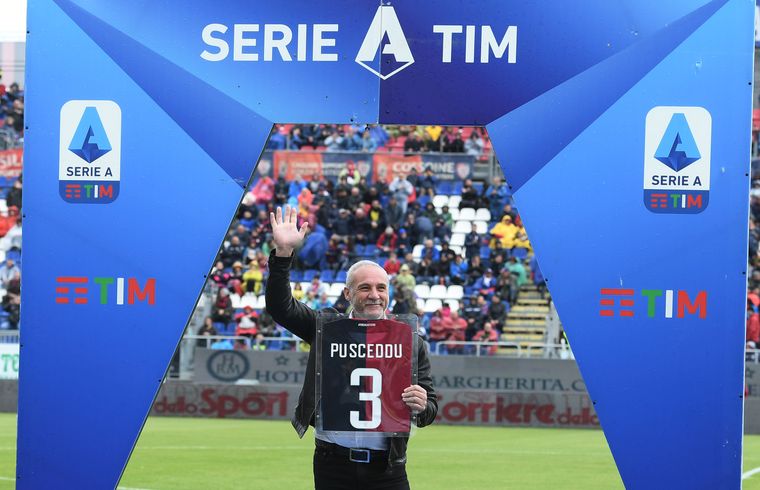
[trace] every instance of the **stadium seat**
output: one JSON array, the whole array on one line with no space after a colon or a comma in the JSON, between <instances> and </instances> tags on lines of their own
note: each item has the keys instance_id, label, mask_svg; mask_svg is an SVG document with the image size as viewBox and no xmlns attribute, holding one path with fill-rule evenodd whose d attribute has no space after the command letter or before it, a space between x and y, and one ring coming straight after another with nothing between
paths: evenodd
<instances>
[{"instance_id":1,"label":"stadium seat","mask_svg":"<svg viewBox=\"0 0 760 490\"><path fill-rule=\"evenodd\" d=\"M342 293L345 286L345 283L340 282L336 282L336 283L331 284L328 293L329 296L340 296Z\"/></svg>"},{"instance_id":2,"label":"stadium seat","mask_svg":"<svg viewBox=\"0 0 760 490\"><path fill-rule=\"evenodd\" d=\"M461 201L461 197L462 196L457 193L455 193L455 195L450 196L449 200L449 204L448 204L450 208L458 208L459 205ZM460 191L461 193L461 188Z\"/></svg>"},{"instance_id":3,"label":"stadium seat","mask_svg":"<svg viewBox=\"0 0 760 490\"><path fill-rule=\"evenodd\" d=\"M416 300L417 308L424 311L425 309L425 305L426 301L425 300L421 298L417 298Z\"/></svg>"},{"instance_id":4,"label":"stadium seat","mask_svg":"<svg viewBox=\"0 0 760 490\"><path fill-rule=\"evenodd\" d=\"M422 251L424 247L424 245L423 244L419 244L414 246L413 251L413 256L415 260L415 261L419 261L421 258Z\"/></svg>"},{"instance_id":5,"label":"stadium seat","mask_svg":"<svg viewBox=\"0 0 760 490\"><path fill-rule=\"evenodd\" d=\"M451 195L453 192L453 187L451 181L441 181L436 184L436 193L440 195Z\"/></svg>"},{"instance_id":6,"label":"stadium seat","mask_svg":"<svg viewBox=\"0 0 760 490\"><path fill-rule=\"evenodd\" d=\"M363 256L370 258L373 258L379 255L380 251L376 245L373 244L369 244L365 246Z\"/></svg>"},{"instance_id":7,"label":"stadium seat","mask_svg":"<svg viewBox=\"0 0 760 490\"><path fill-rule=\"evenodd\" d=\"M472 221L476 219L476 212L474 208L462 208L464 209L460 209L459 218L457 219L461 220L465 220Z\"/></svg>"},{"instance_id":8,"label":"stadium seat","mask_svg":"<svg viewBox=\"0 0 760 490\"><path fill-rule=\"evenodd\" d=\"M480 208L476 210L475 220L490 222L491 220L491 214L488 208Z\"/></svg>"},{"instance_id":9,"label":"stadium seat","mask_svg":"<svg viewBox=\"0 0 760 490\"><path fill-rule=\"evenodd\" d=\"M485 221L474 221L474 224L475 222L477 228L477 232L482 235L484 235L488 233L488 223Z\"/></svg>"},{"instance_id":10,"label":"stadium seat","mask_svg":"<svg viewBox=\"0 0 760 490\"><path fill-rule=\"evenodd\" d=\"M465 234L463 233L453 233L450 242L449 241L450 246L463 246L465 242Z\"/></svg>"},{"instance_id":11,"label":"stadium seat","mask_svg":"<svg viewBox=\"0 0 760 490\"><path fill-rule=\"evenodd\" d=\"M241 298L238 294L234 293L233 292L230 296L231 304L233 309L237 309L242 308L241 302Z\"/></svg>"},{"instance_id":12,"label":"stadium seat","mask_svg":"<svg viewBox=\"0 0 760 490\"><path fill-rule=\"evenodd\" d=\"M463 221L459 220L456 221L452 230L452 233L466 234L471 232L471 221Z\"/></svg>"},{"instance_id":13,"label":"stadium seat","mask_svg":"<svg viewBox=\"0 0 760 490\"><path fill-rule=\"evenodd\" d=\"M482 183L484 182L473 182L472 185L473 189L476 190L479 195L482 194L484 184Z\"/></svg>"},{"instance_id":14,"label":"stadium seat","mask_svg":"<svg viewBox=\"0 0 760 490\"><path fill-rule=\"evenodd\" d=\"M528 250L526 248L522 247L516 247L512 249L512 256L518 259L519 260L526 258L528 254Z\"/></svg>"},{"instance_id":15,"label":"stadium seat","mask_svg":"<svg viewBox=\"0 0 760 490\"><path fill-rule=\"evenodd\" d=\"M462 285L451 285L447 287L446 300L460 300L464 295L464 291Z\"/></svg>"},{"instance_id":16,"label":"stadium seat","mask_svg":"<svg viewBox=\"0 0 760 490\"><path fill-rule=\"evenodd\" d=\"M456 255L462 255L464 258L464 251L462 246L454 245L450 245L449 249L450 248Z\"/></svg>"},{"instance_id":17,"label":"stadium seat","mask_svg":"<svg viewBox=\"0 0 760 490\"><path fill-rule=\"evenodd\" d=\"M303 281L311 282L316 275L320 272L314 269L310 269L305 271L304 272L302 280Z\"/></svg>"},{"instance_id":18,"label":"stadium seat","mask_svg":"<svg viewBox=\"0 0 760 490\"><path fill-rule=\"evenodd\" d=\"M485 245L480 247L480 255L482 259L489 259L490 257L491 249L489 246Z\"/></svg>"},{"instance_id":19,"label":"stadium seat","mask_svg":"<svg viewBox=\"0 0 760 490\"><path fill-rule=\"evenodd\" d=\"M249 306L254 309L257 308L258 301L258 297L252 293L247 293L242 296L240 304L242 308Z\"/></svg>"},{"instance_id":20,"label":"stadium seat","mask_svg":"<svg viewBox=\"0 0 760 490\"><path fill-rule=\"evenodd\" d=\"M429 295L428 297L433 299L437 299L444 300L447 296L447 287L444 285L437 284L439 285L433 285L430 289Z\"/></svg>"},{"instance_id":21,"label":"stadium seat","mask_svg":"<svg viewBox=\"0 0 760 490\"><path fill-rule=\"evenodd\" d=\"M362 257L366 256L365 255L365 246L362 244L357 243L354 248L354 252L357 256Z\"/></svg>"},{"instance_id":22,"label":"stadium seat","mask_svg":"<svg viewBox=\"0 0 760 490\"><path fill-rule=\"evenodd\" d=\"M453 194L455 195L459 195L462 193L463 187L463 182L461 181L457 181L454 186L453 190Z\"/></svg>"},{"instance_id":23,"label":"stadium seat","mask_svg":"<svg viewBox=\"0 0 760 490\"><path fill-rule=\"evenodd\" d=\"M446 205L448 205L449 199L450 198L446 195L435 195L433 198L433 203L436 208L440 208Z\"/></svg>"},{"instance_id":24,"label":"stadium seat","mask_svg":"<svg viewBox=\"0 0 760 490\"><path fill-rule=\"evenodd\" d=\"M456 311L459 313L460 306L460 302L457 300L446 300L449 306L451 311Z\"/></svg>"},{"instance_id":25,"label":"stadium seat","mask_svg":"<svg viewBox=\"0 0 760 490\"><path fill-rule=\"evenodd\" d=\"M335 271L334 271L330 269L326 269L328 270L323 270L320 275L320 280L324 282L328 282L328 283L333 281L335 277Z\"/></svg>"},{"instance_id":26,"label":"stadium seat","mask_svg":"<svg viewBox=\"0 0 760 490\"><path fill-rule=\"evenodd\" d=\"M302 281L301 284L300 282L301 288L304 292L305 295L306 290L310 287L311 283L310 281Z\"/></svg>"},{"instance_id":27,"label":"stadium seat","mask_svg":"<svg viewBox=\"0 0 760 490\"><path fill-rule=\"evenodd\" d=\"M432 313L441 309L442 305L442 301L439 299L429 299L425 301L425 304L424 309L425 313Z\"/></svg>"},{"instance_id":28,"label":"stadium seat","mask_svg":"<svg viewBox=\"0 0 760 490\"><path fill-rule=\"evenodd\" d=\"M295 282L301 282L303 279L303 272L299 270L291 270L290 275L290 279Z\"/></svg>"},{"instance_id":29,"label":"stadium seat","mask_svg":"<svg viewBox=\"0 0 760 490\"><path fill-rule=\"evenodd\" d=\"M429 286L424 284L419 284L421 285L416 285L414 289L414 292L418 298L425 299L429 298L430 292L430 288Z\"/></svg>"},{"instance_id":30,"label":"stadium seat","mask_svg":"<svg viewBox=\"0 0 760 490\"><path fill-rule=\"evenodd\" d=\"M257 301L257 305L254 309L264 310L266 307L266 300L265 295L259 295Z\"/></svg>"},{"instance_id":31,"label":"stadium seat","mask_svg":"<svg viewBox=\"0 0 760 490\"><path fill-rule=\"evenodd\" d=\"M335 279L336 282L341 282L345 283L347 278L347 271L342 270L337 272Z\"/></svg>"},{"instance_id":32,"label":"stadium seat","mask_svg":"<svg viewBox=\"0 0 760 490\"><path fill-rule=\"evenodd\" d=\"M459 211L458 207L453 207L451 205L449 211L452 216L452 218L454 221L458 220L460 211Z\"/></svg>"}]
</instances>

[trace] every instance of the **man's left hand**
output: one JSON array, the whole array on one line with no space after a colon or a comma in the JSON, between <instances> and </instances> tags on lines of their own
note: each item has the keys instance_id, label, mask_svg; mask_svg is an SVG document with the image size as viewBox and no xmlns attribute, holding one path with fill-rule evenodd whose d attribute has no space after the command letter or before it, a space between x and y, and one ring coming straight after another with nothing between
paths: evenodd
<instances>
[{"instance_id":1,"label":"man's left hand","mask_svg":"<svg viewBox=\"0 0 760 490\"><path fill-rule=\"evenodd\" d=\"M427 400L427 393L425 389L418 385L412 385L403 390L402 399L404 402L413 412L418 413L422 411L426 408Z\"/></svg>"}]
</instances>

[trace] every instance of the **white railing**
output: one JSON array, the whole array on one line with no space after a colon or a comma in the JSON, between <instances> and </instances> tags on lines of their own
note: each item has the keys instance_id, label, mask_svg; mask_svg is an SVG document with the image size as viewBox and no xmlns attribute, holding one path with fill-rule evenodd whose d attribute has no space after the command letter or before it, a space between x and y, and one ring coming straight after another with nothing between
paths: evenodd
<instances>
[{"instance_id":1,"label":"white railing","mask_svg":"<svg viewBox=\"0 0 760 490\"><path fill-rule=\"evenodd\" d=\"M10 331L4 330L0 330L0 343L20 343L19 337L20 337L18 330Z\"/></svg>"},{"instance_id":2,"label":"white railing","mask_svg":"<svg viewBox=\"0 0 760 490\"><path fill-rule=\"evenodd\" d=\"M572 352L566 344L560 344L536 342L507 342L455 341L445 340L447 341L431 342L434 347L432 351L433 355L458 354L481 356L522 357L536 357L566 359L574 359ZM499 352L499 348L508 348L513 352Z\"/></svg>"},{"instance_id":3,"label":"white railing","mask_svg":"<svg viewBox=\"0 0 760 490\"><path fill-rule=\"evenodd\" d=\"M211 348L211 346L214 342L222 340L231 340L233 343L239 340L244 340L248 349L250 349L252 345L251 338L246 336L230 336L218 335L214 336L204 335L185 335L183 340L195 342L201 340L206 340L206 348ZM268 349L272 344L279 343L288 345L289 349L276 349L279 350L301 350L301 345L304 341L299 338L289 337L263 337L264 344ZM290 344L293 344L293 348L290 348Z\"/></svg>"},{"instance_id":4,"label":"white railing","mask_svg":"<svg viewBox=\"0 0 760 490\"><path fill-rule=\"evenodd\" d=\"M745 361L748 363L760 363L760 349L746 349L745 354Z\"/></svg>"}]
</instances>

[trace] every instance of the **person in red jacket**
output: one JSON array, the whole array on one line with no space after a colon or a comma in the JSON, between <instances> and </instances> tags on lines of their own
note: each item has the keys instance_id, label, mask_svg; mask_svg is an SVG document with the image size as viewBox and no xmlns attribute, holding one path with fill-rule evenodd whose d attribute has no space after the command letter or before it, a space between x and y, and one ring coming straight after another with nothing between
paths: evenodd
<instances>
[{"instance_id":1,"label":"person in red jacket","mask_svg":"<svg viewBox=\"0 0 760 490\"><path fill-rule=\"evenodd\" d=\"M396 249L397 239L397 235L391 226L385 228L384 232L380 234L377 240L376 245L383 255L387 255L388 254Z\"/></svg>"},{"instance_id":2,"label":"person in red jacket","mask_svg":"<svg viewBox=\"0 0 760 490\"><path fill-rule=\"evenodd\" d=\"M492 321L487 321L484 325L483 329L479 330L473 337L472 341L489 342L498 342L499 338L496 329L494 329ZM487 355L493 355L497 352L498 345L491 345L489 346L480 346L481 349L481 353L487 353Z\"/></svg>"},{"instance_id":3,"label":"person in red jacket","mask_svg":"<svg viewBox=\"0 0 760 490\"><path fill-rule=\"evenodd\" d=\"M387 273L391 278L395 276L400 270L402 263L398 260L396 252L391 252L388 259L383 266L383 267Z\"/></svg>"},{"instance_id":4,"label":"person in red jacket","mask_svg":"<svg viewBox=\"0 0 760 490\"><path fill-rule=\"evenodd\" d=\"M746 338L746 349L756 349L760 344L760 315L754 311L752 303L748 301L747 304Z\"/></svg>"}]
</instances>

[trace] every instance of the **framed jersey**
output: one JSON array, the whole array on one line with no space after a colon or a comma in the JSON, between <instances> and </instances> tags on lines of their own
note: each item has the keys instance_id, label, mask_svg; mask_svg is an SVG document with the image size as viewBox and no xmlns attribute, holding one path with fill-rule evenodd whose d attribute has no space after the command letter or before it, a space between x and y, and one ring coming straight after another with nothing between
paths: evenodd
<instances>
[{"instance_id":1,"label":"framed jersey","mask_svg":"<svg viewBox=\"0 0 760 490\"><path fill-rule=\"evenodd\" d=\"M402 399L403 390L417 382L417 317L413 315L388 316L382 319L358 319L336 314L319 314L316 339L316 434L344 435L360 433L370 436L374 435L382 437L408 435L414 422L414 416Z\"/></svg>"}]
</instances>

